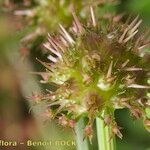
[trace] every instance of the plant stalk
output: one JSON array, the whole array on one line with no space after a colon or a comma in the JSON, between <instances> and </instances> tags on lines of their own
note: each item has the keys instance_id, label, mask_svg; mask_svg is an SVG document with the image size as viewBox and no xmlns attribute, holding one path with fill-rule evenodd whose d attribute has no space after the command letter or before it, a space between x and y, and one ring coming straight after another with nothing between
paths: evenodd
<instances>
[{"instance_id":1,"label":"plant stalk","mask_svg":"<svg viewBox=\"0 0 150 150\"><path fill-rule=\"evenodd\" d=\"M80 119L75 128L76 136L76 144L77 150L90 150L89 145L89 143L87 139L84 139L84 135L83 130L85 127L85 123L83 118L81 119Z\"/></svg>"},{"instance_id":2,"label":"plant stalk","mask_svg":"<svg viewBox=\"0 0 150 150\"><path fill-rule=\"evenodd\" d=\"M112 133L111 131L111 127L105 126L104 121L100 118L96 118L96 122L97 134L98 146L98 150L115 150L116 148L115 138L111 138Z\"/></svg>"}]
</instances>

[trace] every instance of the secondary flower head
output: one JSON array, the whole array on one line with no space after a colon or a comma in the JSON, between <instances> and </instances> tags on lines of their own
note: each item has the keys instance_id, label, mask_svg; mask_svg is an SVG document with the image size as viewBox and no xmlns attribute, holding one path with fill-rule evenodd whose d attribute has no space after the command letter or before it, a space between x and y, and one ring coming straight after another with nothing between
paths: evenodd
<instances>
[{"instance_id":1,"label":"secondary flower head","mask_svg":"<svg viewBox=\"0 0 150 150\"><path fill-rule=\"evenodd\" d=\"M130 19L124 24L120 22L116 22L112 21L104 26L96 19L92 6L90 9L90 16L88 19L87 24L82 24L74 12L72 13L73 17L73 21L72 25L68 31L59 23L59 28L58 35L52 35L48 34L48 40L44 45L47 50L51 53L48 57L50 62L46 63L47 62L38 61L46 67L47 71L38 73L43 77L43 83L48 83L56 89L40 96L41 100L46 102L47 108L53 114L51 118L54 118L58 120L59 124L73 128L76 122L82 117L88 117L88 123L85 129L85 137L92 137L92 126L96 117L100 117L104 119L105 125L112 127L112 134L115 134L122 139L122 135L120 131L120 127L117 125L113 116L115 109L128 108L133 118L137 119L141 118L144 120L145 126L149 127L148 119L144 110L149 107L149 99L148 94L150 87L148 82L149 76L149 67L147 59L143 58L148 55L143 51L149 44L145 38L146 34L139 35L138 29L142 21L138 19L138 16L131 21Z\"/></svg>"},{"instance_id":2,"label":"secondary flower head","mask_svg":"<svg viewBox=\"0 0 150 150\"><path fill-rule=\"evenodd\" d=\"M42 39L45 38L46 34L51 31L56 33L58 26L58 24L64 22L67 27L71 25L72 20L72 16L71 12L75 9L76 10L76 14L82 18L82 20L84 20L87 13L86 13L88 9L89 5L98 5L100 9L111 9L117 4L117 0L110 0L106 1L102 0L84 0L80 1L72 0L35 0L31 1L24 1L21 6L20 10L20 5L15 9L14 13L17 17L21 16L22 20L22 24L18 26L25 27L24 25L26 24L29 26L25 26L29 29L25 36L21 39L21 42L23 47L21 50L23 53L29 49L31 50L34 45L38 45L37 46L41 45ZM105 18L109 18L110 14L108 12L105 16ZM99 16L103 16L103 12L102 14Z\"/></svg>"}]
</instances>

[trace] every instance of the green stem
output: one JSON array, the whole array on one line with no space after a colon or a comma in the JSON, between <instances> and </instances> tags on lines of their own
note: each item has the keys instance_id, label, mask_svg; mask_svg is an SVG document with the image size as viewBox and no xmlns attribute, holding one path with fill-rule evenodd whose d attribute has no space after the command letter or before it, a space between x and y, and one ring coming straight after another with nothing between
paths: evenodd
<instances>
[{"instance_id":1,"label":"green stem","mask_svg":"<svg viewBox=\"0 0 150 150\"><path fill-rule=\"evenodd\" d=\"M89 145L89 143L87 139L84 139L84 135L83 130L85 127L84 119L80 119L75 128L76 136L76 140L77 150L90 150Z\"/></svg>"},{"instance_id":2,"label":"green stem","mask_svg":"<svg viewBox=\"0 0 150 150\"><path fill-rule=\"evenodd\" d=\"M113 138L111 138L111 133L112 135L111 128L106 126L105 127L104 121L102 119L98 118L96 118L96 124L97 132L98 146L98 150L113 150L117 149L114 147L116 146L115 143L115 139Z\"/></svg>"}]
</instances>

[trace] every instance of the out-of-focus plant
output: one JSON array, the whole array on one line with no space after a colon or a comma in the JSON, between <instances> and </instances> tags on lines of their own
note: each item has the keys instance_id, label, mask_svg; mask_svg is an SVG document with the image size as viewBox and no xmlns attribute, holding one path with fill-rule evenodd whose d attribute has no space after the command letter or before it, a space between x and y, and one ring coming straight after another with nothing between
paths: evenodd
<instances>
[{"instance_id":1,"label":"out-of-focus plant","mask_svg":"<svg viewBox=\"0 0 150 150\"><path fill-rule=\"evenodd\" d=\"M71 14L72 16L72 12L75 8L77 15L79 15L83 18L85 18L86 14L86 8L90 5L95 5L102 6L100 7L104 9L100 11L102 12L105 11L106 13L109 8L109 12L113 10L113 6L117 4L116 0L111 0L107 1L103 0L93 0L95 1L87 0L80 1L70 0L57 0L59 1L51 0L41 0L43 1L38 0L34 2L37 4L32 5L32 2L30 7L25 9L16 10L15 13L16 15L25 16L26 16L29 24L35 26L42 26L47 28L49 32L50 31L56 31L57 27L58 27L58 23L63 22L67 25L71 25L70 24L72 21Z\"/></svg>"},{"instance_id":2,"label":"out-of-focus plant","mask_svg":"<svg viewBox=\"0 0 150 150\"><path fill-rule=\"evenodd\" d=\"M145 126L149 132L150 123L150 119L147 112L150 106L150 102L149 91L150 87L149 78L150 75L149 59L144 59L150 55L144 51L149 45L149 41L147 39L147 33L140 35L138 33L140 24L142 23L138 16L134 18L130 18L123 24L120 20L120 16L114 17L110 15L108 21L103 24L103 20L99 21L95 16L92 6L90 9L90 16L87 20L87 24L81 22L73 11L73 21L69 31L68 31L59 23L59 35L48 35L48 41L44 45L51 53L47 58L51 61L47 63L38 60L42 65L46 67L46 72L35 72L35 74L41 75L43 79L41 83L47 83L54 87L53 90L47 91L48 93L40 95L38 94L33 94L31 98L35 104L45 102L47 106L45 113L46 119L56 119L61 126L74 128L80 118L88 118L88 122L84 129L84 137L92 140L93 134L93 124L96 118L97 128L97 134L99 146L99 149L111 150L115 148L113 141L113 138L116 134L119 138L123 138L120 129L115 120L114 113L116 109L128 108L133 118L138 119L142 118Z\"/></svg>"},{"instance_id":3,"label":"out-of-focus plant","mask_svg":"<svg viewBox=\"0 0 150 150\"><path fill-rule=\"evenodd\" d=\"M72 1L57 0L59 1L51 0L45 0L39 1L41 0L34 1L35 3L30 5L30 6L22 8L19 8L15 10L14 14L18 16L22 16L26 21L27 22L29 31L28 34L23 37L21 41L23 45L29 47L27 48L31 48L37 38L41 36L42 37L44 38L46 36L47 32L56 31L57 27L59 22L64 22L67 24L65 25L70 25L71 21L71 11L72 9L76 9L78 13L81 13L81 7L83 2L82 1L78 1L70 0ZM29 30L32 29L31 31Z\"/></svg>"}]
</instances>

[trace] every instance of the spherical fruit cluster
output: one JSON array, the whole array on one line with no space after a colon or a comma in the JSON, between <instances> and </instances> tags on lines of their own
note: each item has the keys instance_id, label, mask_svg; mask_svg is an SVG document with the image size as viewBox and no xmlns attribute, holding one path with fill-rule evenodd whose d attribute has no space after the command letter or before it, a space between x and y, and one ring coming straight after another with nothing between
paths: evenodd
<instances>
[{"instance_id":1,"label":"spherical fruit cluster","mask_svg":"<svg viewBox=\"0 0 150 150\"><path fill-rule=\"evenodd\" d=\"M112 132L122 139L122 135L115 121L114 114L115 109L124 108L128 108L134 118L136 119L143 118L146 128L150 128L150 121L145 111L150 105L148 94L150 87L148 82L150 65L148 64L149 60L143 58L148 55L143 51L149 44L145 38L147 34L138 35L138 28L142 21L138 20L138 16L131 21L130 19L124 24L120 22L116 23L110 21L105 27L95 18L92 6L90 9L90 18L87 25L82 24L77 17L75 13L73 13L73 24L69 31L69 32L60 24L59 34L55 36L48 34L48 41L43 45L48 49L51 54L48 57L50 63L39 61L46 67L47 71L36 73L43 77L43 82L55 87L55 90L43 95L33 95L32 98L38 102L45 101L47 106L46 115L49 118L56 118L60 124L73 128L78 119L82 117L88 117L88 123L85 129L85 137L89 137L92 136L92 126L96 117L100 117L104 119L105 124L112 127Z\"/></svg>"}]
</instances>

